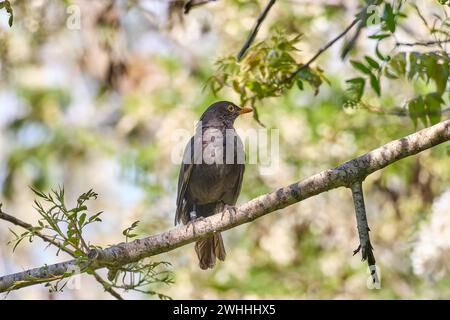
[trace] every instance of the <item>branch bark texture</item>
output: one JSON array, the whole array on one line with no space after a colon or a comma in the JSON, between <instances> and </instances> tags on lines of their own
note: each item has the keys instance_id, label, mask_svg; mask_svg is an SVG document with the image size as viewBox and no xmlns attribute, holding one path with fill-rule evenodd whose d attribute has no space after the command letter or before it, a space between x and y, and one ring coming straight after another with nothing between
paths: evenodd
<instances>
[{"instance_id":1,"label":"branch bark texture","mask_svg":"<svg viewBox=\"0 0 450 320\"><path fill-rule=\"evenodd\" d=\"M360 244L354 252L354 255L361 250L362 254L362 261L368 260L369 266L375 265L375 259L372 251L373 249L370 240L369 233L370 229L368 226L368 224L365 206L363 193L362 182L358 181L351 186L356 216L358 233Z\"/></svg>"},{"instance_id":2,"label":"branch bark texture","mask_svg":"<svg viewBox=\"0 0 450 320\"><path fill-rule=\"evenodd\" d=\"M195 228L180 226L165 232L127 243L123 243L101 250L95 250L90 253L90 261L82 265L78 266L82 272L88 269L113 268L165 252L170 251L216 232L221 232L251 221L270 213L324 192L340 187L346 187L351 188L355 183L363 181L368 175L404 158L421 152L432 147L450 140L450 120L445 120L435 125L389 143L363 155L347 162L333 169L328 169L310 177L256 198L237 207L235 212L219 213L194 223ZM46 266L0 277L0 292L3 292L52 280L54 278L61 278L68 270L72 270L76 265L75 259L64 262Z\"/></svg>"}]
</instances>

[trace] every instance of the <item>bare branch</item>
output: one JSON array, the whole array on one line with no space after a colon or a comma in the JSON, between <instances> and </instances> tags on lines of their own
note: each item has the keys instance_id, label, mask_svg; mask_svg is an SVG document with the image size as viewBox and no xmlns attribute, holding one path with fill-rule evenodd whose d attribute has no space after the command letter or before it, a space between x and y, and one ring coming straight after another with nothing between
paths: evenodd
<instances>
[{"instance_id":1,"label":"bare branch","mask_svg":"<svg viewBox=\"0 0 450 320\"><path fill-rule=\"evenodd\" d=\"M110 284L106 281L96 272L94 272L93 275L97 281L98 282L102 284L105 291L106 291L109 293L118 300L124 300L122 296L112 288Z\"/></svg>"},{"instance_id":2,"label":"bare branch","mask_svg":"<svg viewBox=\"0 0 450 320\"><path fill-rule=\"evenodd\" d=\"M184 14L188 14L190 11L192 9L196 7L204 5L210 2L214 2L218 0L189 0L184 6Z\"/></svg>"},{"instance_id":3,"label":"bare branch","mask_svg":"<svg viewBox=\"0 0 450 320\"><path fill-rule=\"evenodd\" d=\"M428 46L439 45L445 43L449 43L450 41L450 39L445 39L443 40L439 40L423 41L407 43L405 42L396 42L396 46Z\"/></svg>"},{"instance_id":4,"label":"bare branch","mask_svg":"<svg viewBox=\"0 0 450 320\"><path fill-rule=\"evenodd\" d=\"M367 10L368 6L372 4L373 1L371 1L360 11L358 15L362 14L362 18L360 17L355 18L343 31L330 41L323 47L310 59L304 64L301 64L299 68L287 79L291 80L303 70L309 67L320 55L326 51L338 41L346 35L354 26L360 22L357 32L349 43L356 40L363 25L367 14ZM349 45L347 45L347 49L343 49L346 50L350 51ZM341 56L344 58L346 55Z\"/></svg>"},{"instance_id":5,"label":"bare branch","mask_svg":"<svg viewBox=\"0 0 450 320\"><path fill-rule=\"evenodd\" d=\"M376 272L375 263L376 263L375 258L373 254L373 248L370 241L368 222L367 219L362 185L362 181L356 181L351 187L354 202L357 224L359 239L360 243L357 249L353 253L354 255L361 251L362 257L362 261L367 260L369 267L371 271L371 275L374 283L380 282Z\"/></svg>"},{"instance_id":6,"label":"bare branch","mask_svg":"<svg viewBox=\"0 0 450 320\"><path fill-rule=\"evenodd\" d=\"M91 269L107 268L116 267L138 261L144 258L170 251L216 232L221 232L251 221L270 213L324 192L340 187L350 187L357 182L363 181L368 175L404 158L414 155L439 144L450 140L450 120L445 120L433 126L422 130L397 140L392 141L366 154L345 163L333 169L328 169L303 180L258 197L237 207L233 214L219 213L194 223L194 228L188 228L180 226L165 232L127 243L123 243L101 250L92 250L88 256L92 259L88 262L78 263L73 260L46 266L0 277L0 292L8 291L69 276L65 272L71 268L78 267L82 272Z\"/></svg>"},{"instance_id":7,"label":"bare branch","mask_svg":"<svg viewBox=\"0 0 450 320\"><path fill-rule=\"evenodd\" d=\"M258 32L261 25L265 19L268 13L274 4L275 4L276 0L269 0L269 1L264 9L260 14L252 30L243 46L239 52L237 56L237 60L240 61L243 57L250 46L254 40Z\"/></svg>"},{"instance_id":8,"label":"bare branch","mask_svg":"<svg viewBox=\"0 0 450 320\"><path fill-rule=\"evenodd\" d=\"M304 64L301 65L289 78L289 80L293 78L299 73L303 70L309 67L321 54L327 50L338 41L343 37L358 23L359 19L354 19L341 33L329 42L323 47L309 60Z\"/></svg>"},{"instance_id":9,"label":"bare branch","mask_svg":"<svg viewBox=\"0 0 450 320\"><path fill-rule=\"evenodd\" d=\"M372 113L390 116L405 117L418 117L426 115L443 115L450 112L450 107L446 107L441 110L434 111L430 111L412 112L408 111L405 107L395 107L389 110L385 110L379 107L371 105L366 102L361 101L358 105L361 106L362 109Z\"/></svg>"}]
</instances>

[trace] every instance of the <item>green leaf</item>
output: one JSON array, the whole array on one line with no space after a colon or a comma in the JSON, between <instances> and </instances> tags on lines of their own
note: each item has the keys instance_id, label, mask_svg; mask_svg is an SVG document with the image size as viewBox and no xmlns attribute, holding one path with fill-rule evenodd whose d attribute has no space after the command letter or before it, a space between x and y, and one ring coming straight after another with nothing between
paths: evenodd
<instances>
[{"instance_id":1,"label":"green leaf","mask_svg":"<svg viewBox=\"0 0 450 320\"><path fill-rule=\"evenodd\" d=\"M5 0L0 3L0 9L2 9L4 8L9 15L8 23L10 27L12 27L14 18L14 15L13 10L11 6L10 2Z\"/></svg>"},{"instance_id":2,"label":"green leaf","mask_svg":"<svg viewBox=\"0 0 450 320\"><path fill-rule=\"evenodd\" d=\"M379 80L375 75L371 74L370 77L370 83L372 88L377 94L379 97L381 94L381 90Z\"/></svg>"},{"instance_id":3,"label":"green leaf","mask_svg":"<svg viewBox=\"0 0 450 320\"><path fill-rule=\"evenodd\" d=\"M390 72L388 68L385 68L384 70L384 74L387 78L392 79L398 79L398 76L395 75Z\"/></svg>"},{"instance_id":4,"label":"green leaf","mask_svg":"<svg viewBox=\"0 0 450 320\"><path fill-rule=\"evenodd\" d=\"M437 93L431 93L426 95L425 99L425 103L427 107L428 111L428 117L431 123L431 124L435 124L441 121L441 106L444 102L441 96Z\"/></svg>"},{"instance_id":5,"label":"green leaf","mask_svg":"<svg viewBox=\"0 0 450 320\"><path fill-rule=\"evenodd\" d=\"M393 57L392 58L389 62L389 65L396 74L398 76L404 76L406 71L406 54L405 52L401 52Z\"/></svg>"},{"instance_id":6,"label":"green leaf","mask_svg":"<svg viewBox=\"0 0 450 320\"><path fill-rule=\"evenodd\" d=\"M300 88L298 89L302 91L304 90L304 86L302 81L299 79L296 81L297 87Z\"/></svg>"},{"instance_id":7,"label":"green leaf","mask_svg":"<svg viewBox=\"0 0 450 320\"><path fill-rule=\"evenodd\" d=\"M132 223L132 225L124 230L123 230L122 234L128 239L128 238L132 238L137 236L139 235L131 232L138 226L138 225L140 221L136 221Z\"/></svg>"},{"instance_id":8,"label":"green leaf","mask_svg":"<svg viewBox=\"0 0 450 320\"><path fill-rule=\"evenodd\" d=\"M419 114L420 112L418 104L416 100L415 99L408 101L408 109L410 118L413 122L414 123L414 127L417 128Z\"/></svg>"},{"instance_id":9,"label":"green leaf","mask_svg":"<svg viewBox=\"0 0 450 320\"><path fill-rule=\"evenodd\" d=\"M233 80L232 85L232 86L235 91L235 92L239 93L241 90L239 86L239 82L237 80Z\"/></svg>"},{"instance_id":10,"label":"green leaf","mask_svg":"<svg viewBox=\"0 0 450 320\"><path fill-rule=\"evenodd\" d=\"M415 104L414 106L414 110L416 110L416 114L415 114L420 120L424 126L425 127L429 126L428 125L428 121L426 111L425 104L424 100L422 96L420 96L415 99L411 101L411 102Z\"/></svg>"},{"instance_id":11,"label":"green leaf","mask_svg":"<svg viewBox=\"0 0 450 320\"><path fill-rule=\"evenodd\" d=\"M446 64L438 65L436 62L436 69L437 69L433 77L433 81L434 80L436 84L437 92L441 95L444 93L447 87L447 82L449 81L450 75L450 64L448 61Z\"/></svg>"},{"instance_id":12,"label":"green leaf","mask_svg":"<svg viewBox=\"0 0 450 320\"><path fill-rule=\"evenodd\" d=\"M323 75L322 77L320 71L314 70L310 68L307 68L302 70L298 73L298 77L306 82L315 89L315 90L314 94L317 95L319 91L319 89L322 83Z\"/></svg>"},{"instance_id":13,"label":"green leaf","mask_svg":"<svg viewBox=\"0 0 450 320\"><path fill-rule=\"evenodd\" d=\"M376 35L377 34L373 35L372 35L367 38L374 39L376 39L381 40L387 38L391 36L390 34L382 34Z\"/></svg>"},{"instance_id":14,"label":"green leaf","mask_svg":"<svg viewBox=\"0 0 450 320\"><path fill-rule=\"evenodd\" d=\"M396 29L395 15L392 8L391 4L387 3L386 2L384 16L384 21L385 21L389 31L392 33L394 33Z\"/></svg>"},{"instance_id":15,"label":"green leaf","mask_svg":"<svg viewBox=\"0 0 450 320\"><path fill-rule=\"evenodd\" d=\"M9 230L12 234L13 232L13 235L17 238L19 238L18 234L12 230L12 229L8 227Z\"/></svg>"},{"instance_id":16,"label":"green leaf","mask_svg":"<svg viewBox=\"0 0 450 320\"><path fill-rule=\"evenodd\" d=\"M32 186L28 187L31 189L33 193L39 197L45 199L47 199L47 195L41 191L37 189Z\"/></svg>"},{"instance_id":17,"label":"green leaf","mask_svg":"<svg viewBox=\"0 0 450 320\"><path fill-rule=\"evenodd\" d=\"M356 77L358 78L353 78L346 81L349 85L347 89L356 101L360 101L364 93L365 83L365 79L361 77Z\"/></svg>"},{"instance_id":18,"label":"green leaf","mask_svg":"<svg viewBox=\"0 0 450 320\"><path fill-rule=\"evenodd\" d=\"M85 211L87 210L87 206L83 205L82 206L69 210L69 213L76 214L80 212Z\"/></svg>"},{"instance_id":19,"label":"green leaf","mask_svg":"<svg viewBox=\"0 0 450 320\"><path fill-rule=\"evenodd\" d=\"M375 53L378 58L383 61L388 61L390 60L390 56L384 56L379 49L379 43L377 43L375 51Z\"/></svg>"},{"instance_id":20,"label":"green leaf","mask_svg":"<svg viewBox=\"0 0 450 320\"><path fill-rule=\"evenodd\" d=\"M12 27L14 18L12 11L11 10L10 16L8 22L9 26Z\"/></svg>"},{"instance_id":21,"label":"green leaf","mask_svg":"<svg viewBox=\"0 0 450 320\"><path fill-rule=\"evenodd\" d=\"M417 56L420 55L416 52L411 52L409 56L409 65L410 65L407 77L410 81L418 73L419 69L419 64L417 63L420 58L420 57Z\"/></svg>"},{"instance_id":22,"label":"green leaf","mask_svg":"<svg viewBox=\"0 0 450 320\"><path fill-rule=\"evenodd\" d=\"M354 68L362 72L362 73L370 75L371 73L370 69L366 67L363 63L360 62L355 60L351 60L350 62Z\"/></svg>"},{"instance_id":23,"label":"green leaf","mask_svg":"<svg viewBox=\"0 0 450 320\"><path fill-rule=\"evenodd\" d=\"M83 226L84 223L87 215L86 213L82 213L79 218L79 221L78 222L79 226Z\"/></svg>"},{"instance_id":24,"label":"green leaf","mask_svg":"<svg viewBox=\"0 0 450 320\"><path fill-rule=\"evenodd\" d=\"M131 226L131 228L136 228L140 222L139 219L138 221L134 221Z\"/></svg>"},{"instance_id":25,"label":"green leaf","mask_svg":"<svg viewBox=\"0 0 450 320\"><path fill-rule=\"evenodd\" d=\"M380 66L377 61L376 61L372 58L369 56L365 56L365 59L371 67L375 69L379 69L380 67Z\"/></svg>"},{"instance_id":26,"label":"green leaf","mask_svg":"<svg viewBox=\"0 0 450 320\"><path fill-rule=\"evenodd\" d=\"M259 82L252 80L246 84L246 87L250 89L253 92L259 97L262 97L264 94L261 86Z\"/></svg>"},{"instance_id":27,"label":"green leaf","mask_svg":"<svg viewBox=\"0 0 450 320\"><path fill-rule=\"evenodd\" d=\"M104 212L102 211L100 212L99 212L96 214L92 216L88 219L88 223L99 221L103 221L98 217Z\"/></svg>"}]
</instances>

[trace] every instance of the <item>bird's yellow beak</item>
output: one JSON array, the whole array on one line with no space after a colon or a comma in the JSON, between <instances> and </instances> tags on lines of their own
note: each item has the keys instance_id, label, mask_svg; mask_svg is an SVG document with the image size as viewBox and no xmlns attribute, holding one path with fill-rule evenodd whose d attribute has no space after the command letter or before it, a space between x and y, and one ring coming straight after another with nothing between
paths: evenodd
<instances>
[{"instance_id":1,"label":"bird's yellow beak","mask_svg":"<svg viewBox=\"0 0 450 320\"><path fill-rule=\"evenodd\" d=\"M241 115L247 113L253 112L253 109L248 107L244 107L239 111L239 115Z\"/></svg>"}]
</instances>

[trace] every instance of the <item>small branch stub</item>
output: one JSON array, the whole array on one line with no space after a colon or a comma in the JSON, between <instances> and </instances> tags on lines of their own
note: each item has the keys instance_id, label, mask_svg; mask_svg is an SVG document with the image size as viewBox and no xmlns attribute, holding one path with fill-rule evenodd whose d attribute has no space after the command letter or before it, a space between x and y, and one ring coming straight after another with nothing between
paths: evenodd
<instances>
[{"instance_id":1,"label":"small branch stub","mask_svg":"<svg viewBox=\"0 0 450 320\"><path fill-rule=\"evenodd\" d=\"M353 256L354 255L361 251L362 257L362 261L367 260L373 281L373 283L379 283L379 278L377 274L375 265L376 263L375 258L373 252L373 248L371 244L369 234L370 228L369 228L366 214L365 205L362 186L362 182L359 181L354 183L351 187L355 209L357 224L358 232L360 243L357 249L353 251Z\"/></svg>"}]
</instances>

